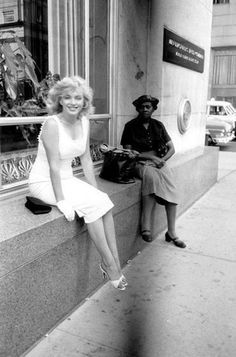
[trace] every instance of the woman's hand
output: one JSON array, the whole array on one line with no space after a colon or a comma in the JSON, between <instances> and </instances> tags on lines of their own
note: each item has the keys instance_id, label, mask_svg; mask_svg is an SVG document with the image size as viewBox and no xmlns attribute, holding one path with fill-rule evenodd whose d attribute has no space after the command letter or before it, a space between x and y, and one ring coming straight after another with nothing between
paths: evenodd
<instances>
[{"instance_id":1,"label":"woman's hand","mask_svg":"<svg viewBox=\"0 0 236 357\"><path fill-rule=\"evenodd\" d=\"M139 152L135 150L130 150L129 153L129 157L131 158L135 158L139 156Z\"/></svg>"},{"instance_id":2,"label":"woman's hand","mask_svg":"<svg viewBox=\"0 0 236 357\"><path fill-rule=\"evenodd\" d=\"M159 168L159 169L163 167L165 164L166 163L165 160L162 159L157 157L154 157L152 160L157 168Z\"/></svg>"},{"instance_id":3,"label":"woman's hand","mask_svg":"<svg viewBox=\"0 0 236 357\"><path fill-rule=\"evenodd\" d=\"M75 212L73 208L69 202L65 200L60 200L62 201L57 202L57 206L61 213L63 213L65 217L68 221L73 221L75 217Z\"/></svg>"},{"instance_id":4,"label":"woman's hand","mask_svg":"<svg viewBox=\"0 0 236 357\"><path fill-rule=\"evenodd\" d=\"M138 151L134 150L133 150L131 145L125 145L123 146L124 150L126 150L128 153L130 158L134 158L139 156L140 154Z\"/></svg>"}]
</instances>

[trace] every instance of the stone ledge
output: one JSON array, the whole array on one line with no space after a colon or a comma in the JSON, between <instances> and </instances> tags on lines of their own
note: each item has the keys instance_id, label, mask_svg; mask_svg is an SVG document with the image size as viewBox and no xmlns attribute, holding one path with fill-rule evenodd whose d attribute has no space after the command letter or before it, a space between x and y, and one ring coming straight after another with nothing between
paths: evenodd
<instances>
[{"instance_id":1,"label":"stone ledge","mask_svg":"<svg viewBox=\"0 0 236 357\"><path fill-rule=\"evenodd\" d=\"M1 202L0 209L1 234L0 239L0 243L13 237L20 234L48 223L60 218L63 216L58 210L59 209L53 207L52 211L48 214L36 215L33 214L24 206L25 202L25 197L17 197ZM106 181L98 177L97 180L99 188L100 189L105 192L111 197L116 194L120 194L123 192L127 192L127 201L120 202L122 201L115 202L115 206L113 210L114 214L115 214L130 204L130 200L133 201L133 194L139 189L141 184L138 178L134 184L118 184ZM129 191L127 189L129 185Z\"/></svg>"},{"instance_id":2,"label":"stone ledge","mask_svg":"<svg viewBox=\"0 0 236 357\"><path fill-rule=\"evenodd\" d=\"M1 247L0 252L0 277L12 270L42 254L56 246L66 241L70 237L77 236L83 233L87 227L81 227L75 219L72 223L67 221L57 208L53 207L51 212L47 214L37 215L32 214L25 206L25 197L16 200L4 201L1 206L0 211L1 233L0 243ZM117 184L103 180L98 177L97 179L99 188L110 196L114 204L113 212L114 216L124 210L140 201L140 191L141 183L138 179L134 184ZM48 233L45 238L45 231ZM123 197L127 198L124 201Z\"/></svg>"}]
</instances>

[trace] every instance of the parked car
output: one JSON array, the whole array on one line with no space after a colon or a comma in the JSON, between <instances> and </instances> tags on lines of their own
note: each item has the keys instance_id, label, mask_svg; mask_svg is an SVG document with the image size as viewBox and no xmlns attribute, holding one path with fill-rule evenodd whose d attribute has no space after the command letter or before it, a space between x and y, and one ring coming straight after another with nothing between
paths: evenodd
<instances>
[{"instance_id":1,"label":"parked car","mask_svg":"<svg viewBox=\"0 0 236 357\"><path fill-rule=\"evenodd\" d=\"M207 102L207 120L213 119L217 119L225 122L230 123L236 128L236 110L230 102L224 101L218 101L214 99L211 99L211 100Z\"/></svg>"},{"instance_id":2,"label":"parked car","mask_svg":"<svg viewBox=\"0 0 236 357\"><path fill-rule=\"evenodd\" d=\"M224 101L219 101L212 99L207 102L206 123L206 145L219 144L225 144L231 141L235 138L236 126L236 110L230 102Z\"/></svg>"},{"instance_id":3,"label":"parked car","mask_svg":"<svg viewBox=\"0 0 236 357\"><path fill-rule=\"evenodd\" d=\"M234 126L230 123L224 122L220 120L215 119L211 119L206 121L206 134L205 132L206 137L205 144L207 145L211 145L218 144L216 145L226 144L231 141L235 138L235 133Z\"/></svg>"}]
</instances>

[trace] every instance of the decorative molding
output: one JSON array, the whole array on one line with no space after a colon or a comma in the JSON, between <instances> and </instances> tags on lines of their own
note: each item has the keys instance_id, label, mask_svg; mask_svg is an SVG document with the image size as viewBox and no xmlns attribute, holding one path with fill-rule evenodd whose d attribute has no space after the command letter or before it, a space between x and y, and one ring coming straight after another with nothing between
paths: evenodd
<instances>
[{"instance_id":1,"label":"decorative molding","mask_svg":"<svg viewBox=\"0 0 236 357\"><path fill-rule=\"evenodd\" d=\"M11 184L20 183L24 180L27 180L31 169L36 157L37 149L27 149L27 150L15 152L11 154L7 153L2 155L1 160L1 182L2 186ZM103 155L99 148L101 144L91 144L90 148L92 160L93 162L97 162L103 159ZM80 167L81 163L79 157L75 157L72 162L72 166L73 170L77 171Z\"/></svg>"},{"instance_id":2,"label":"decorative molding","mask_svg":"<svg viewBox=\"0 0 236 357\"><path fill-rule=\"evenodd\" d=\"M1 165L2 186L8 184L19 182L28 178L29 174L30 171L36 156L36 150L34 150L34 152L29 153L29 149L24 152L20 152L16 153L13 155L7 155L3 154L2 156Z\"/></svg>"}]
</instances>

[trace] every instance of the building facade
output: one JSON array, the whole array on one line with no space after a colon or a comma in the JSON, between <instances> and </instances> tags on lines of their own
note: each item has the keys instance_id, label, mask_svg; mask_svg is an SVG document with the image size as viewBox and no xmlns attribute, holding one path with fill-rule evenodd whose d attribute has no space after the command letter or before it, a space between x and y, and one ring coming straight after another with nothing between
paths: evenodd
<instances>
[{"instance_id":1,"label":"building facade","mask_svg":"<svg viewBox=\"0 0 236 357\"><path fill-rule=\"evenodd\" d=\"M0 43L10 45L19 59L22 54L22 48L17 47L16 35L30 52L33 63L31 67L27 67L27 56L24 57L24 68L17 72L16 86L6 84L3 79L10 78L6 70L9 62L2 67L0 87L1 101L0 135L1 141L1 172L0 191L2 196L26 187L28 174L34 160L37 147L37 136L40 123L45 120L45 108L39 95L41 88L48 89L52 85L54 76L80 75L85 78L94 90L94 103L95 111L91 118L91 147L93 159L98 165L101 160L97 147L101 142L108 142L113 145L119 145L124 124L137 115L131 102L137 97L146 93L156 96L160 99L159 108L153 115L164 123L173 140L177 153L192 151L197 155L203 151L205 131L205 105L208 94L212 8L212 0L191 1L189 2L173 0L65 0L4 0L0 8ZM79 162L76 158L74 164L75 170L79 171ZM3 46L0 55L5 60Z\"/></svg>"},{"instance_id":2,"label":"building facade","mask_svg":"<svg viewBox=\"0 0 236 357\"><path fill-rule=\"evenodd\" d=\"M203 146L205 125L205 106L207 95L207 89L210 52L212 1L198 1L197 3L191 1L187 4L183 1L119 1L119 44L117 77L118 75L117 88L117 103L116 138L118 142L124 123L136 114L131 104L133 99L146 92L158 97L160 101L158 111L154 113L156 117L164 122L174 142L177 152L182 152ZM172 53L169 45L164 43L164 29L170 30L172 36L179 35L176 46L180 46L189 41L186 46L190 52L191 46L195 45L204 50L204 68L202 73L197 72L196 68L190 69L183 66L186 64L182 56L178 65L163 60L163 54L165 50L171 52L170 56L177 56L179 47L173 47L177 50ZM182 104L186 98L190 101L191 113L187 131L181 132L178 128L178 115L181 121ZM185 56L186 51L182 50L181 55Z\"/></svg>"},{"instance_id":3,"label":"building facade","mask_svg":"<svg viewBox=\"0 0 236 357\"><path fill-rule=\"evenodd\" d=\"M236 108L236 40L235 36L236 32L236 0L218 1L214 1L213 8L212 31L211 56L210 69L209 94L209 99L212 97L219 100L226 100L231 102Z\"/></svg>"}]
</instances>

